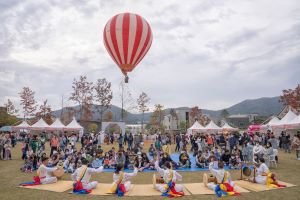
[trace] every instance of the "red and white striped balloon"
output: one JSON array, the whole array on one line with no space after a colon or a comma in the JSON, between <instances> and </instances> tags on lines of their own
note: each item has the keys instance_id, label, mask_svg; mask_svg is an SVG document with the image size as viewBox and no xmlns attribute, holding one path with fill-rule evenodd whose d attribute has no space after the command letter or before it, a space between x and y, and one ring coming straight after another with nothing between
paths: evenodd
<instances>
[{"instance_id":1,"label":"red and white striped balloon","mask_svg":"<svg viewBox=\"0 0 300 200\"><path fill-rule=\"evenodd\" d=\"M125 76L127 76L127 72L131 72L137 65L141 61L148 51L151 45L152 41L152 32L150 27L147 21L139 15L130 13L121 13L111 18L107 23L104 29L103 37L105 46L108 52L114 61L119 67Z\"/></svg>"}]
</instances>

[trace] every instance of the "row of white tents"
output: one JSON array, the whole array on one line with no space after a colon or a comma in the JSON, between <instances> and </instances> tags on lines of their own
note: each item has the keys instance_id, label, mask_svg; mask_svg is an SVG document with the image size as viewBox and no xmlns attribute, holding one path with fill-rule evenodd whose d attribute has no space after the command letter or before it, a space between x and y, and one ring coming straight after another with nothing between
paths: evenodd
<instances>
[{"instance_id":1,"label":"row of white tents","mask_svg":"<svg viewBox=\"0 0 300 200\"><path fill-rule=\"evenodd\" d=\"M281 119L277 118L279 117L274 116L267 124L263 125L265 127L276 128L293 129L300 129L300 115L296 115L290 108L289 110L285 116Z\"/></svg>"},{"instance_id":2,"label":"row of white tents","mask_svg":"<svg viewBox=\"0 0 300 200\"><path fill-rule=\"evenodd\" d=\"M55 131L63 130L66 131L78 131L83 130L83 127L77 122L75 118L67 125L64 125L58 118L50 125L48 125L42 118L32 125L30 125L25 121L24 121L20 124L11 128L14 130L23 130L21 129L29 130L44 131L42 130Z\"/></svg>"},{"instance_id":3,"label":"row of white tents","mask_svg":"<svg viewBox=\"0 0 300 200\"><path fill-rule=\"evenodd\" d=\"M231 126L230 126L226 121L222 127L217 126L212 120L206 126L202 126L198 121L195 121L193 125L189 128L187 130L188 134L190 134L194 132L213 132L230 131L237 131L238 129Z\"/></svg>"}]
</instances>

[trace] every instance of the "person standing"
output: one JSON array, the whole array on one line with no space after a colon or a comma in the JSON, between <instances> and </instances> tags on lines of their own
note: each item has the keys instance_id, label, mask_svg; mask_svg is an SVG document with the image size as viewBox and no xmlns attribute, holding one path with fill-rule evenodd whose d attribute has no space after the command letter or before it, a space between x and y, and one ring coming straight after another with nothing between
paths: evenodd
<instances>
[{"instance_id":1,"label":"person standing","mask_svg":"<svg viewBox=\"0 0 300 200\"><path fill-rule=\"evenodd\" d=\"M122 144L126 145L128 140L128 136L126 132L125 131L124 138L124 143Z\"/></svg>"},{"instance_id":2,"label":"person standing","mask_svg":"<svg viewBox=\"0 0 300 200\"><path fill-rule=\"evenodd\" d=\"M297 135L295 135L295 136L292 143L292 148L295 149L296 153L296 159L299 160L300 160L300 132L298 131L297 130Z\"/></svg>"},{"instance_id":3,"label":"person standing","mask_svg":"<svg viewBox=\"0 0 300 200\"><path fill-rule=\"evenodd\" d=\"M177 134L175 138L176 146L175 151L179 151L180 149L180 144L181 138L180 134Z\"/></svg>"},{"instance_id":4,"label":"person standing","mask_svg":"<svg viewBox=\"0 0 300 200\"><path fill-rule=\"evenodd\" d=\"M130 131L130 133L128 137L128 148L131 150L132 149L133 137L132 133Z\"/></svg>"},{"instance_id":5,"label":"person standing","mask_svg":"<svg viewBox=\"0 0 300 200\"><path fill-rule=\"evenodd\" d=\"M122 133L121 133L118 139L119 149L121 149L123 145L123 138Z\"/></svg>"},{"instance_id":6,"label":"person standing","mask_svg":"<svg viewBox=\"0 0 300 200\"><path fill-rule=\"evenodd\" d=\"M59 140L57 136L55 135L54 134L50 142L51 151L50 152L50 156L54 155L53 154L53 151L57 151L58 149L59 144Z\"/></svg>"}]
</instances>

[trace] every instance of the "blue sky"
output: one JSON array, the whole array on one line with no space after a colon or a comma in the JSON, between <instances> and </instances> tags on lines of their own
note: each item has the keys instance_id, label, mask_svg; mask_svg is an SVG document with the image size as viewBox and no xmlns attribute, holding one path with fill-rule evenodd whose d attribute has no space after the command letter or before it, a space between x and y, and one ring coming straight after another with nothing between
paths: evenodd
<instances>
[{"instance_id":1,"label":"blue sky","mask_svg":"<svg viewBox=\"0 0 300 200\"><path fill-rule=\"evenodd\" d=\"M275 1L271 0L215 0L163 1L153 0L137 1L91 0L87 1L75 0L25 0L1 0L0 5L0 101L1 105L9 98L19 105L19 92L23 86L28 86L35 91L37 101L42 102L45 98L55 108L59 108L61 104L61 96L64 95L66 105L73 105L67 99L71 91L72 78L87 75L90 81L105 77L113 84L114 96L113 103L120 106L118 86L123 77L119 70L107 53L102 40L102 32L105 24L113 15L123 12L133 12L141 15L149 22L153 33L153 43L148 53L143 60L130 76L130 82L128 86L135 97L144 90L151 98L151 105L158 103L162 104L166 107L189 106L197 106L208 109L219 109L228 107L245 99L276 96L280 95L283 89L292 88L299 84L300 66L300 2L296 0Z\"/></svg>"}]
</instances>

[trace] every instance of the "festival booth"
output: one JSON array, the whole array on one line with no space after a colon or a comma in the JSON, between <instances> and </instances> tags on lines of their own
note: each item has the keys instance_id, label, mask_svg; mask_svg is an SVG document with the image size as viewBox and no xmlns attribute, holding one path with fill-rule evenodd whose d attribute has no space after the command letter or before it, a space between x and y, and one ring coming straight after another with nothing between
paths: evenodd
<instances>
[{"instance_id":1,"label":"festival booth","mask_svg":"<svg viewBox=\"0 0 300 200\"><path fill-rule=\"evenodd\" d=\"M235 128L231 126L230 126L226 121L222 127L221 126L223 134L228 135L228 133L235 131L236 131L240 130L237 128Z\"/></svg>"},{"instance_id":2,"label":"festival booth","mask_svg":"<svg viewBox=\"0 0 300 200\"><path fill-rule=\"evenodd\" d=\"M236 128L235 128L231 126L230 126L226 121L222 127L221 127L224 132L224 130L231 131L236 131L240 129Z\"/></svg>"},{"instance_id":3,"label":"festival booth","mask_svg":"<svg viewBox=\"0 0 300 200\"><path fill-rule=\"evenodd\" d=\"M206 133L217 133L223 130L222 128L218 126L211 120L208 125L204 127L204 130L208 132Z\"/></svg>"},{"instance_id":4,"label":"festival booth","mask_svg":"<svg viewBox=\"0 0 300 200\"><path fill-rule=\"evenodd\" d=\"M189 128L187 130L188 135L190 135L194 133L198 133L206 131L205 130L205 128L197 121L195 121L193 125Z\"/></svg>"},{"instance_id":5,"label":"festival booth","mask_svg":"<svg viewBox=\"0 0 300 200\"><path fill-rule=\"evenodd\" d=\"M12 129L15 130L27 130L31 127L30 126L26 121L22 121L22 123L16 126L13 126Z\"/></svg>"},{"instance_id":6,"label":"festival booth","mask_svg":"<svg viewBox=\"0 0 300 200\"><path fill-rule=\"evenodd\" d=\"M30 126L30 130L40 131L44 131L45 130L50 127L49 126L43 119L44 118L40 118L36 123Z\"/></svg>"},{"instance_id":7,"label":"festival booth","mask_svg":"<svg viewBox=\"0 0 300 200\"><path fill-rule=\"evenodd\" d=\"M271 127L272 130L275 136L279 136L282 131L286 130L286 128L288 128L290 122L294 120L294 119L298 117L297 116L290 108L289 110L285 116L280 120L277 122L275 121Z\"/></svg>"},{"instance_id":8,"label":"festival booth","mask_svg":"<svg viewBox=\"0 0 300 200\"><path fill-rule=\"evenodd\" d=\"M280 121L278 117L274 116L273 116L271 120L265 125L270 127L275 126L280 123Z\"/></svg>"},{"instance_id":9,"label":"festival booth","mask_svg":"<svg viewBox=\"0 0 300 200\"><path fill-rule=\"evenodd\" d=\"M79 131L79 132L83 131L84 128L76 121L75 116L72 121L66 126L63 128L65 131Z\"/></svg>"},{"instance_id":10,"label":"festival booth","mask_svg":"<svg viewBox=\"0 0 300 200\"><path fill-rule=\"evenodd\" d=\"M62 123L57 117L54 122L47 128L47 130L52 131L63 131L64 127L65 128L67 127L63 124Z\"/></svg>"},{"instance_id":11,"label":"festival booth","mask_svg":"<svg viewBox=\"0 0 300 200\"><path fill-rule=\"evenodd\" d=\"M292 135L294 135L298 132L296 131L300 131L300 115L298 115L298 116L285 125L285 129L288 130L286 131Z\"/></svg>"}]
</instances>

